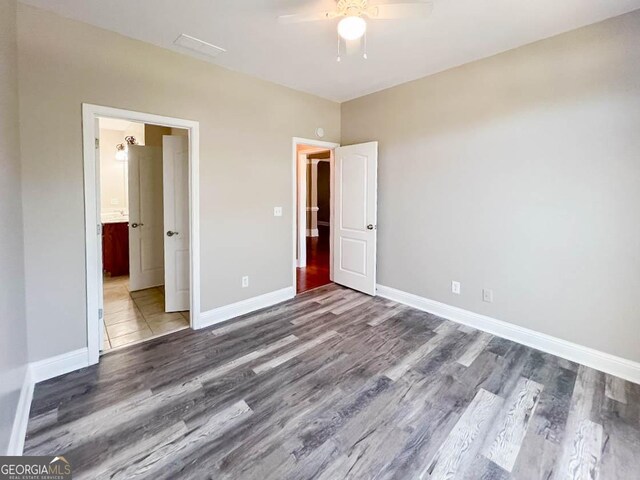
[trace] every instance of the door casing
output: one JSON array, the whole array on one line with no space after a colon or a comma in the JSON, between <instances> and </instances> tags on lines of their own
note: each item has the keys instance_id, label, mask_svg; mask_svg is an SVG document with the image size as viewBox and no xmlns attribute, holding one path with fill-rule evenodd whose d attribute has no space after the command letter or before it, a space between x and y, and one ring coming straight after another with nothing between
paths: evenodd
<instances>
[{"instance_id":1,"label":"door casing","mask_svg":"<svg viewBox=\"0 0 640 480\"><path fill-rule=\"evenodd\" d=\"M200 305L199 185L199 122L195 121L84 103L82 108L83 163L84 169L85 231L86 306L88 365L98 364L100 354L102 321L100 314L102 307L102 257L100 253L101 232L99 182L99 166L96 151L96 139L100 139L96 119L101 117L121 119L136 122L183 129L188 130L189 146L189 216L190 238L189 248L190 260L190 320L191 328L197 328L201 314Z\"/></svg>"},{"instance_id":2,"label":"door casing","mask_svg":"<svg viewBox=\"0 0 640 480\"><path fill-rule=\"evenodd\" d=\"M302 248L304 244L302 241L302 232L306 230L306 223L302 229L302 225L298 229L298 220L301 216L300 213L304 206L306 216L306 202L302 206L304 195L301 200L296 193L300 190L304 191L306 197L306 175L301 175L302 178L298 178L298 166L300 161L298 153L298 145L316 147L320 150L331 150L331 158L330 162L331 166L330 189L331 193L330 206L330 229L333 229L333 186L334 180L333 176L334 172L333 165L333 150L341 145L339 143L329 142L312 139L307 139L293 136L292 143L292 248L292 287L296 292L298 262L297 253L298 247ZM331 237L330 242L330 278L333 279L333 241ZM304 236L306 239L306 232Z\"/></svg>"}]
</instances>

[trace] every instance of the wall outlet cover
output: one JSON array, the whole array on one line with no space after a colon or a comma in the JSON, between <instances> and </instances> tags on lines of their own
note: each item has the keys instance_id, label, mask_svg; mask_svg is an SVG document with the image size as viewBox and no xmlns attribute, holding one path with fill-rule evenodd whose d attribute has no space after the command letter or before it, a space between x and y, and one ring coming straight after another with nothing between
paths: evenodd
<instances>
[{"instance_id":1,"label":"wall outlet cover","mask_svg":"<svg viewBox=\"0 0 640 480\"><path fill-rule=\"evenodd\" d=\"M283 212L282 207L274 207L274 216L279 217L283 215Z\"/></svg>"},{"instance_id":2,"label":"wall outlet cover","mask_svg":"<svg viewBox=\"0 0 640 480\"><path fill-rule=\"evenodd\" d=\"M245 288L249 286L249 277L247 276L243 276L242 279L242 287Z\"/></svg>"},{"instance_id":3,"label":"wall outlet cover","mask_svg":"<svg viewBox=\"0 0 640 480\"><path fill-rule=\"evenodd\" d=\"M452 281L451 284L451 289L452 293L457 294L459 295L461 292L461 286L460 282L454 281Z\"/></svg>"}]
</instances>

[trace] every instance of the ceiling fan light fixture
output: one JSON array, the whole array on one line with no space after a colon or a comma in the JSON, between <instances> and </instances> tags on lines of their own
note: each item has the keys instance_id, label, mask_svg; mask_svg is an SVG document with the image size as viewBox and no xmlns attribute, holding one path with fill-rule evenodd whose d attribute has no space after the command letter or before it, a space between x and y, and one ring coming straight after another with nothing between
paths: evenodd
<instances>
[{"instance_id":1,"label":"ceiling fan light fixture","mask_svg":"<svg viewBox=\"0 0 640 480\"><path fill-rule=\"evenodd\" d=\"M361 16L345 16L338 24L338 34L345 40L349 41L359 39L365 34L367 27L366 21Z\"/></svg>"}]
</instances>

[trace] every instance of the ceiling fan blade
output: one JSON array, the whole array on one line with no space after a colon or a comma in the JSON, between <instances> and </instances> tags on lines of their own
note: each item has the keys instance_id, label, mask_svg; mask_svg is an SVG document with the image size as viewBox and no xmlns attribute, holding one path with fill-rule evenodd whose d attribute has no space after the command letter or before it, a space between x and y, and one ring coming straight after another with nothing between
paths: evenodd
<instances>
[{"instance_id":1,"label":"ceiling fan blade","mask_svg":"<svg viewBox=\"0 0 640 480\"><path fill-rule=\"evenodd\" d=\"M375 19L393 19L416 18L424 18L430 15L433 10L433 3L429 1L425 2L416 2L410 3L406 2L400 3L393 3L374 5L369 7L366 12L369 17Z\"/></svg>"},{"instance_id":2,"label":"ceiling fan blade","mask_svg":"<svg viewBox=\"0 0 640 480\"><path fill-rule=\"evenodd\" d=\"M307 22L317 21L335 18L339 13L334 11L332 12L324 11L322 12L316 12L297 14L283 15L278 17L278 22L282 24L287 24Z\"/></svg>"}]
</instances>

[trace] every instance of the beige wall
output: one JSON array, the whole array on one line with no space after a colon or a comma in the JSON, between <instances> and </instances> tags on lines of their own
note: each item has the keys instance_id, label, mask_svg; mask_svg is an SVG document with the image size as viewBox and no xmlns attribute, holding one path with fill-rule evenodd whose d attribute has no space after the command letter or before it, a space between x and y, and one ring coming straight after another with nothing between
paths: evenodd
<instances>
[{"instance_id":1,"label":"beige wall","mask_svg":"<svg viewBox=\"0 0 640 480\"><path fill-rule=\"evenodd\" d=\"M640 362L640 76L640 12L636 12L342 104L342 144L379 140L379 248L378 259L379 283L490 316ZM494 304L482 302L482 287L494 289ZM462 295L453 295L449 287L453 279L462 282Z\"/></svg>"},{"instance_id":2,"label":"beige wall","mask_svg":"<svg viewBox=\"0 0 640 480\"><path fill-rule=\"evenodd\" d=\"M116 144L125 143L124 139L127 134L123 131L100 128L100 155L101 213L106 213L123 210L128 213L128 206L127 163L116 159Z\"/></svg>"},{"instance_id":3,"label":"beige wall","mask_svg":"<svg viewBox=\"0 0 640 480\"><path fill-rule=\"evenodd\" d=\"M171 135L175 135L188 136L188 130L177 128L171 128Z\"/></svg>"},{"instance_id":4,"label":"beige wall","mask_svg":"<svg viewBox=\"0 0 640 480\"><path fill-rule=\"evenodd\" d=\"M16 0L0 0L0 223L2 230L0 237L0 455L4 455L7 449L11 430L26 369L27 351L24 286L23 251L23 237L20 178L20 159L18 121L17 52L16 33Z\"/></svg>"},{"instance_id":5,"label":"beige wall","mask_svg":"<svg viewBox=\"0 0 640 480\"><path fill-rule=\"evenodd\" d=\"M293 136L313 138L316 127L324 127L327 141L340 140L340 105L228 70L21 4L18 16L20 51L20 108L23 129L39 141L22 141L23 169L27 310L31 361L86 347L83 182L81 133L81 104L85 102L200 121L201 130L200 199L202 310L207 310L291 285L292 217L291 141ZM273 217L273 206L283 206L284 217ZM250 276L250 288L241 288L241 276Z\"/></svg>"},{"instance_id":6,"label":"beige wall","mask_svg":"<svg viewBox=\"0 0 640 480\"><path fill-rule=\"evenodd\" d=\"M145 124L144 128L145 132L145 145L150 146L157 146L162 147L163 143L162 137L165 135L172 135L172 130L181 130L188 134L188 131L181 129L173 129L169 127L165 127L156 125Z\"/></svg>"}]
</instances>

